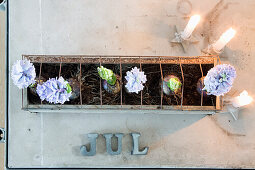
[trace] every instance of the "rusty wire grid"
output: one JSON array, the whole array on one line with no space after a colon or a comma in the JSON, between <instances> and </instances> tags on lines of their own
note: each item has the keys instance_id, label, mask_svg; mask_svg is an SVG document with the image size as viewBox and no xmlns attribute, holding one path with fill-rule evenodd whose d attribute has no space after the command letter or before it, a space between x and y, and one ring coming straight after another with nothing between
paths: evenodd
<instances>
[{"instance_id":1,"label":"rusty wire grid","mask_svg":"<svg viewBox=\"0 0 255 170\"><path fill-rule=\"evenodd\" d=\"M122 84L123 86L122 79L122 68L121 57L119 57L119 60L120 64L119 62L120 68L120 81L121 79L120 86L120 90L121 96L120 94L121 98L121 107L122 105Z\"/></svg>"},{"instance_id":2,"label":"rusty wire grid","mask_svg":"<svg viewBox=\"0 0 255 170\"><path fill-rule=\"evenodd\" d=\"M82 106L82 95L81 88L82 82L81 81L82 77L81 72L82 74L82 68L81 67L82 63L80 61L80 69L79 80L80 90L79 88L80 92L80 103Z\"/></svg>"},{"instance_id":3,"label":"rusty wire grid","mask_svg":"<svg viewBox=\"0 0 255 170\"><path fill-rule=\"evenodd\" d=\"M201 75L203 78L203 73L202 64L200 62L199 66L200 66ZM201 107L203 104L203 92L201 92ZM204 81L202 81L202 87L204 85Z\"/></svg>"},{"instance_id":4,"label":"rusty wire grid","mask_svg":"<svg viewBox=\"0 0 255 170\"><path fill-rule=\"evenodd\" d=\"M100 104L102 107L102 80L100 78ZM102 60L100 56L100 68L102 65Z\"/></svg>"},{"instance_id":5,"label":"rusty wire grid","mask_svg":"<svg viewBox=\"0 0 255 170\"><path fill-rule=\"evenodd\" d=\"M143 98L143 94L142 91L140 97L141 95L141 107L142 109ZM141 56L140 58L139 56L140 62L140 71L142 71Z\"/></svg>"},{"instance_id":6,"label":"rusty wire grid","mask_svg":"<svg viewBox=\"0 0 255 170\"><path fill-rule=\"evenodd\" d=\"M161 61L161 57L159 57L160 73L161 73L161 96L160 107L162 110L163 106L163 80L164 82L163 78L164 80L163 74Z\"/></svg>"},{"instance_id":7,"label":"rusty wire grid","mask_svg":"<svg viewBox=\"0 0 255 170\"><path fill-rule=\"evenodd\" d=\"M183 108L182 109L183 104L183 100L184 86L184 77L181 61L180 64L179 62L182 76L182 82L183 82L182 86L181 99L181 111ZM179 59L180 61L180 58Z\"/></svg>"},{"instance_id":8,"label":"rusty wire grid","mask_svg":"<svg viewBox=\"0 0 255 170\"><path fill-rule=\"evenodd\" d=\"M215 106L203 106L203 93L201 93L200 106L183 106L183 95L185 86L184 83L185 78L182 66L185 64L197 64L200 66L201 76L204 77L202 66L202 64L212 64L216 65L220 63L219 56L215 55L205 56L91 56L61 55L23 55L22 58L25 58L31 61L32 63L36 63L40 64L39 69L39 83L41 83L42 65L45 63L52 63L59 64L59 71L58 75L60 78L63 67L62 69L63 64L71 63L79 65L79 81L80 95L79 99L81 108L103 108L134 109L163 109L190 110L221 110L223 104L222 99L217 97ZM140 105L123 105L123 89L122 91L123 84L122 80L123 76L123 71L122 64L140 64L140 69L142 72L142 64L159 64L161 81L161 86L163 87L164 76L162 68L162 64L175 64L180 66L181 75L182 79L181 100L180 105L174 105L170 106L166 105L163 105L163 97L164 95L162 87L160 93L160 106L147 105L143 105L143 94L141 91L140 98ZM100 107L96 106L88 105L84 105L82 101L82 92L81 88L82 84L81 80L82 78L82 64L97 64L101 66L104 64L118 64L120 73L120 88L121 86L120 95L120 105L113 105L107 106L103 104L102 84L102 80L100 78L100 90L99 88L100 96ZM26 96L22 93L22 104L23 108L36 107L42 107L39 105L35 106L30 105L27 100L26 104L23 103L23 100L26 100ZM42 104L42 100L41 105L46 105Z\"/></svg>"}]
</instances>

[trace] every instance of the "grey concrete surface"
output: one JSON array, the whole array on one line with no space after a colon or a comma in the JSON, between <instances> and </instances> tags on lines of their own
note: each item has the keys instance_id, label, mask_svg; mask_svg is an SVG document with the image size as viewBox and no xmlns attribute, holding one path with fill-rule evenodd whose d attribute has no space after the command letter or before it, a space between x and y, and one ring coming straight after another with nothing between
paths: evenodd
<instances>
[{"instance_id":1,"label":"grey concrete surface","mask_svg":"<svg viewBox=\"0 0 255 170\"><path fill-rule=\"evenodd\" d=\"M229 95L234 95L245 88L253 95L255 91L253 87L255 79L252 75L255 68L255 57L254 10L255 2L247 0L241 2L236 0L220 1L208 0L204 1L194 0L187 1L167 0L103 0L53 0L10 0L10 66L24 54L91 54L116 55L199 55L202 48L219 37L221 33L231 26L235 27L238 32L236 36L227 46L221 57L223 62L230 63L237 67L238 75L233 88ZM243 110L238 121L234 121L230 114L218 114L213 116L199 115L157 115L153 114L137 115L124 115L112 114L106 115L102 113L93 114L71 113L43 113L33 114L21 110L21 91L10 82L9 86L10 90L9 97L9 146L8 165L13 168L44 167L177 167L207 167L250 168L255 167L255 125L254 104ZM200 13L203 19L193 34L205 36L199 44L191 45L188 52L184 54L179 46L172 46L168 43L173 37L175 24L183 28L188 19L184 12ZM114 156L107 155L103 136L98 137L97 150L97 155L92 157L85 157L80 155L79 150L80 146L89 143L85 134L92 133L118 133L124 133L122 154ZM141 132L140 145L150 148L147 156L131 156L131 137L127 134L131 132Z\"/></svg>"}]
</instances>

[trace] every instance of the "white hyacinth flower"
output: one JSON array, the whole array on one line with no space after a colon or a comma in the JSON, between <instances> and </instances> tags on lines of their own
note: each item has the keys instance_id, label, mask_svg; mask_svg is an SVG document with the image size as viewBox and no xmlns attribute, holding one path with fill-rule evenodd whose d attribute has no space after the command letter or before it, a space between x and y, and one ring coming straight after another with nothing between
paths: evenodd
<instances>
[{"instance_id":1,"label":"white hyacinth flower","mask_svg":"<svg viewBox=\"0 0 255 170\"><path fill-rule=\"evenodd\" d=\"M132 70L127 72L125 78L127 82L127 84L125 86L129 92L134 92L138 94L139 91L143 90L144 86L143 87L143 83L146 83L147 79L145 74L143 73L145 72L139 71L140 70L136 67L135 66Z\"/></svg>"},{"instance_id":2,"label":"white hyacinth flower","mask_svg":"<svg viewBox=\"0 0 255 170\"><path fill-rule=\"evenodd\" d=\"M36 74L34 65L30 61L25 59L26 60L20 60L16 61L12 67L11 76L15 85L20 89L26 88L30 85L34 83L35 83Z\"/></svg>"}]
</instances>

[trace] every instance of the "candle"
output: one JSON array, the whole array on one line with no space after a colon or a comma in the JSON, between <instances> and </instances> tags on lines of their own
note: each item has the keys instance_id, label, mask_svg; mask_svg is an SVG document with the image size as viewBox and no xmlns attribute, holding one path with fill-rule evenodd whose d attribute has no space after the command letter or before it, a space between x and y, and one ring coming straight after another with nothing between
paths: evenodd
<instances>
[{"instance_id":1,"label":"candle","mask_svg":"<svg viewBox=\"0 0 255 170\"><path fill-rule=\"evenodd\" d=\"M221 36L217 42L216 42L212 45L214 50L217 51L221 51L219 50L223 49L224 46L235 36L236 32L234 29L231 28L229 29L221 35Z\"/></svg>"},{"instance_id":2,"label":"candle","mask_svg":"<svg viewBox=\"0 0 255 170\"><path fill-rule=\"evenodd\" d=\"M188 39L191 35L197 25L200 20L200 16L198 15L193 15L190 19L187 25L184 30L181 34L181 37L184 39Z\"/></svg>"},{"instance_id":3,"label":"candle","mask_svg":"<svg viewBox=\"0 0 255 170\"><path fill-rule=\"evenodd\" d=\"M247 91L245 89L239 96L235 97L232 101L233 106L235 107L239 107L244 106L250 104L253 100L254 99L250 96L249 96Z\"/></svg>"}]
</instances>

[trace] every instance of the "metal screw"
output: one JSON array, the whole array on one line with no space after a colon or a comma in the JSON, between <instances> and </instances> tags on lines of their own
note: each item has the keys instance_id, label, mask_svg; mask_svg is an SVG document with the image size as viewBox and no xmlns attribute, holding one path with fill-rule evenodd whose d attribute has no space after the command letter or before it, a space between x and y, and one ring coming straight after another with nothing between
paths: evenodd
<instances>
[{"instance_id":1,"label":"metal screw","mask_svg":"<svg viewBox=\"0 0 255 170\"><path fill-rule=\"evenodd\" d=\"M5 130L2 128L0 128L0 143L4 143L5 141Z\"/></svg>"}]
</instances>

